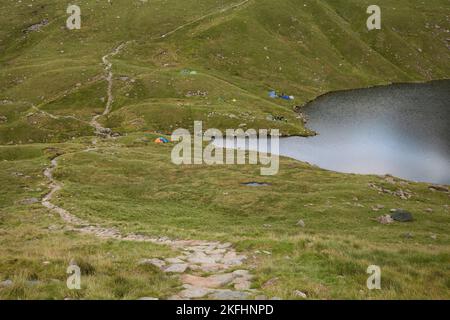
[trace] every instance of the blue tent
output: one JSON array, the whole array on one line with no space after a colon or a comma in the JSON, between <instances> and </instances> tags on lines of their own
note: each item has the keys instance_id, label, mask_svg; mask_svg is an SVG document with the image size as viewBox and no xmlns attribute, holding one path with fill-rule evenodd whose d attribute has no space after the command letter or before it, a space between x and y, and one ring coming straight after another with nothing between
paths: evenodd
<instances>
[{"instance_id":1,"label":"blue tent","mask_svg":"<svg viewBox=\"0 0 450 320\"><path fill-rule=\"evenodd\" d=\"M170 143L169 142L169 140L163 137L160 137L156 139L155 142L155 143L160 144Z\"/></svg>"},{"instance_id":2,"label":"blue tent","mask_svg":"<svg viewBox=\"0 0 450 320\"><path fill-rule=\"evenodd\" d=\"M278 97L275 91L269 91L269 97L273 98L277 98Z\"/></svg>"}]
</instances>

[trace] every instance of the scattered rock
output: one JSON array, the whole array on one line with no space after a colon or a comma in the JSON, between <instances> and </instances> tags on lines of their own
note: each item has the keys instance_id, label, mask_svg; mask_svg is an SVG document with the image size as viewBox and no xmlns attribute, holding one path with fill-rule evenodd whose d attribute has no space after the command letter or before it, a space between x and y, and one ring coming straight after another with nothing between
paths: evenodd
<instances>
[{"instance_id":1,"label":"scattered rock","mask_svg":"<svg viewBox=\"0 0 450 320\"><path fill-rule=\"evenodd\" d=\"M401 209L397 209L394 213L391 214L391 218L396 221L403 222L410 222L414 220L412 214L409 212Z\"/></svg>"},{"instance_id":2,"label":"scattered rock","mask_svg":"<svg viewBox=\"0 0 450 320\"><path fill-rule=\"evenodd\" d=\"M295 290L293 293L294 296L304 298L302 299L306 299L307 297L307 295L303 292L299 290Z\"/></svg>"},{"instance_id":3,"label":"scattered rock","mask_svg":"<svg viewBox=\"0 0 450 320\"><path fill-rule=\"evenodd\" d=\"M433 191L445 192L448 193L449 191L449 190L446 186L436 185L430 185L428 188Z\"/></svg>"},{"instance_id":4,"label":"scattered rock","mask_svg":"<svg viewBox=\"0 0 450 320\"><path fill-rule=\"evenodd\" d=\"M153 259L143 259L138 263L141 265L153 265L159 268L163 268L166 264L163 260L155 258L151 258Z\"/></svg>"},{"instance_id":5,"label":"scattered rock","mask_svg":"<svg viewBox=\"0 0 450 320\"><path fill-rule=\"evenodd\" d=\"M190 263L197 264L210 264L208 265L214 264L216 263L216 259L210 257L204 256L192 256L187 259Z\"/></svg>"},{"instance_id":6,"label":"scattered rock","mask_svg":"<svg viewBox=\"0 0 450 320\"><path fill-rule=\"evenodd\" d=\"M385 179L386 182L393 184L397 183L396 182L394 177L390 175L386 175L384 179Z\"/></svg>"},{"instance_id":7,"label":"scattered rock","mask_svg":"<svg viewBox=\"0 0 450 320\"><path fill-rule=\"evenodd\" d=\"M167 261L165 262L172 264L180 264L185 262L179 258L168 258L164 260Z\"/></svg>"},{"instance_id":8,"label":"scattered rock","mask_svg":"<svg viewBox=\"0 0 450 320\"><path fill-rule=\"evenodd\" d=\"M394 191L377 185L376 184L371 182L372 183L368 183L368 186L373 189L375 189L379 194L384 193L399 197L400 199L405 200L409 199L412 197L413 193L409 190L398 189Z\"/></svg>"},{"instance_id":9,"label":"scattered rock","mask_svg":"<svg viewBox=\"0 0 450 320\"><path fill-rule=\"evenodd\" d=\"M211 290L199 287L195 287L191 286L187 288L179 293L179 296L182 298L190 299L195 298L201 298L205 296L211 292Z\"/></svg>"},{"instance_id":10,"label":"scattered rock","mask_svg":"<svg viewBox=\"0 0 450 320\"><path fill-rule=\"evenodd\" d=\"M414 237L414 234L410 232L403 234L403 237L408 238L409 238L409 239Z\"/></svg>"},{"instance_id":11,"label":"scattered rock","mask_svg":"<svg viewBox=\"0 0 450 320\"><path fill-rule=\"evenodd\" d=\"M426 208L425 211L429 213L433 213L433 209L431 208Z\"/></svg>"},{"instance_id":12,"label":"scattered rock","mask_svg":"<svg viewBox=\"0 0 450 320\"><path fill-rule=\"evenodd\" d=\"M272 115L267 115L266 118L267 121L274 121L287 122L287 120L284 116L274 115L276 116Z\"/></svg>"},{"instance_id":13,"label":"scattered rock","mask_svg":"<svg viewBox=\"0 0 450 320\"><path fill-rule=\"evenodd\" d=\"M13 281L9 279L5 280L0 282L0 287L9 287L13 285Z\"/></svg>"},{"instance_id":14,"label":"scattered rock","mask_svg":"<svg viewBox=\"0 0 450 320\"><path fill-rule=\"evenodd\" d=\"M303 220L299 220L296 224L296 225L304 228L305 226L305 222Z\"/></svg>"},{"instance_id":15,"label":"scattered rock","mask_svg":"<svg viewBox=\"0 0 450 320\"><path fill-rule=\"evenodd\" d=\"M165 270L164 268L164 272L169 273L181 273L185 272L188 267L188 264L184 263L185 264L181 263L183 264L173 264L168 267Z\"/></svg>"},{"instance_id":16,"label":"scattered rock","mask_svg":"<svg viewBox=\"0 0 450 320\"><path fill-rule=\"evenodd\" d=\"M216 247L220 249L225 249L231 247L232 244L228 242L226 243L220 244Z\"/></svg>"},{"instance_id":17,"label":"scattered rock","mask_svg":"<svg viewBox=\"0 0 450 320\"><path fill-rule=\"evenodd\" d=\"M214 275L207 277L203 277L191 275L186 274L181 277L183 283L191 285L195 287L212 288L217 288L222 287L229 284L234 280L234 276L231 272L227 274L222 274Z\"/></svg>"},{"instance_id":18,"label":"scattered rock","mask_svg":"<svg viewBox=\"0 0 450 320\"><path fill-rule=\"evenodd\" d=\"M224 290L218 290L209 296L209 297L213 299L220 300L245 300L249 298L249 294L245 292L240 291Z\"/></svg>"},{"instance_id":19,"label":"scattered rock","mask_svg":"<svg viewBox=\"0 0 450 320\"><path fill-rule=\"evenodd\" d=\"M252 277L249 272L248 270L235 270L234 272L233 270L233 275L237 276L238 277L246 277L250 278Z\"/></svg>"},{"instance_id":20,"label":"scattered rock","mask_svg":"<svg viewBox=\"0 0 450 320\"><path fill-rule=\"evenodd\" d=\"M274 286L278 283L279 279L280 278L277 277L270 279L264 283L261 287L265 289L270 288Z\"/></svg>"},{"instance_id":21,"label":"scattered rock","mask_svg":"<svg viewBox=\"0 0 450 320\"><path fill-rule=\"evenodd\" d=\"M203 264L199 266L197 265L190 265L190 267L189 268L193 270L201 270L201 271L209 273L214 272L218 272L218 271L227 269L230 266L223 264L218 263L215 263L211 264Z\"/></svg>"},{"instance_id":22,"label":"scattered rock","mask_svg":"<svg viewBox=\"0 0 450 320\"><path fill-rule=\"evenodd\" d=\"M41 22L34 24L28 27L28 28L22 31L25 33L26 33L38 31L44 26L48 24L49 22L49 20L47 19L43 19Z\"/></svg>"},{"instance_id":23,"label":"scattered rock","mask_svg":"<svg viewBox=\"0 0 450 320\"><path fill-rule=\"evenodd\" d=\"M244 278L238 278L234 280L234 288L237 290L249 290L251 287L251 282L248 280Z\"/></svg>"},{"instance_id":24,"label":"scattered rock","mask_svg":"<svg viewBox=\"0 0 450 320\"><path fill-rule=\"evenodd\" d=\"M385 208L385 206L383 205L378 204L372 207L373 212L374 211L378 211Z\"/></svg>"},{"instance_id":25,"label":"scattered rock","mask_svg":"<svg viewBox=\"0 0 450 320\"><path fill-rule=\"evenodd\" d=\"M19 204L24 205L29 205L34 204L39 202L39 199L35 198L27 198L29 199L25 199L18 201Z\"/></svg>"},{"instance_id":26,"label":"scattered rock","mask_svg":"<svg viewBox=\"0 0 450 320\"><path fill-rule=\"evenodd\" d=\"M390 215L383 215L375 219L380 223L383 224L389 224L394 222L394 221Z\"/></svg>"},{"instance_id":27,"label":"scattered rock","mask_svg":"<svg viewBox=\"0 0 450 320\"><path fill-rule=\"evenodd\" d=\"M436 240L437 240L437 235L435 234L431 234L430 237L431 239Z\"/></svg>"},{"instance_id":28,"label":"scattered rock","mask_svg":"<svg viewBox=\"0 0 450 320\"><path fill-rule=\"evenodd\" d=\"M412 196L412 192L408 190L399 189L392 194L396 196L403 200L407 200L411 198Z\"/></svg>"},{"instance_id":29,"label":"scattered rock","mask_svg":"<svg viewBox=\"0 0 450 320\"><path fill-rule=\"evenodd\" d=\"M98 130L99 134L104 135L111 135L112 131L110 128L105 128L101 127L103 128L98 128Z\"/></svg>"},{"instance_id":30,"label":"scattered rock","mask_svg":"<svg viewBox=\"0 0 450 320\"><path fill-rule=\"evenodd\" d=\"M189 91L184 95L187 97L192 97L196 96L205 97L209 94L208 93L207 91L196 90L198 91Z\"/></svg>"}]
</instances>

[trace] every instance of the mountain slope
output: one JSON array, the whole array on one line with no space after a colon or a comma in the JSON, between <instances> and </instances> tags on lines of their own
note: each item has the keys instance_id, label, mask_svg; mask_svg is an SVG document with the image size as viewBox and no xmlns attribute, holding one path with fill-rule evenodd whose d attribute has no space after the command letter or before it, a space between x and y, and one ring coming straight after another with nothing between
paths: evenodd
<instances>
[{"instance_id":1,"label":"mountain slope","mask_svg":"<svg viewBox=\"0 0 450 320\"><path fill-rule=\"evenodd\" d=\"M294 105L302 105L317 96L330 91L396 82L417 81L446 78L449 74L448 25L449 6L447 1L379 1L382 12L382 30L368 32L366 26L368 1L323 1L316 0L294 1L202 1L201 5L193 1L173 1L124 1L79 3L82 10L82 30L70 31L64 28L66 16L64 5L58 2L44 1L6 2L1 14L0 55L0 100L22 112L14 117L6 106L0 113L9 120L0 123L1 143L16 143L29 141L61 141L73 136L89 134L89 129L79 123L68 123L63 118L52 124L26 120L32 105L60 116L75 116L86 120L95 113L101 113L105 99L105 83L101 57L122 43L128 44L113 60L115 73L113 113L99 120L120 132L147 130L169 133L176 127L191 127L193 120L204 120L208 127L229 128L244 124L256 128L280 128L284 134L308 134L292 109ZM269 99L267 93L270 88L293 95L297 99L290 102ZM24 32L29 26L45 20L49 22L36 32ZM196 70L198 75L181 74L182 69ZM284 121L270 121L275 117Z\"/></svg>"}]
</instances>

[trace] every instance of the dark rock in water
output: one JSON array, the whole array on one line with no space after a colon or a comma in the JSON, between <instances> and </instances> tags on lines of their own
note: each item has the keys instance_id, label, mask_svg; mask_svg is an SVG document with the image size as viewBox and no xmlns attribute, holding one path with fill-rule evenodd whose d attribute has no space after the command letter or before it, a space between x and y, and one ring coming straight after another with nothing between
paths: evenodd
<instances>
[{"instance_id":1,"label":"dark rock in water","mask_svg":"<svg viewBox=\"0 0 450 320\"><path fill-rule=\"evenodd\" d=\"M412 214L409 212L404 210L398 209L395 212L390 215L393 220L401 222L410 222L414 220Z\"/></svg>"},{"instance_id":2,"label":"dark rock in water","mask_svg":"<svg viewBox=\"0 0 450 320\"><path fill-rule=\"evenodd\" d=\"M266 183L253 182L249 182L247 183L242 183L242 185L254 187L257 187L270 186L270 184Z\"/></svg>"}]
</instances>

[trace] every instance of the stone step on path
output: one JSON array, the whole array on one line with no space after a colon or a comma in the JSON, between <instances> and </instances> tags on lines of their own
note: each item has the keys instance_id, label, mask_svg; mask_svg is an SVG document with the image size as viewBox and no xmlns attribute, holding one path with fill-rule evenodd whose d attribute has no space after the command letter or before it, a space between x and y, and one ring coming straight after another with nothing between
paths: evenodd
<instances>
[{"instance_id":1,"label":"stone step on path","mask_svg":"<svg viewBox=\"0 0 450 320\"><path fill-rule=\"evenodd\" d=\"M169 298L171 300L208 298L225 300L246 299L254 295L254 290L251 290L251 281L253 277L248 270L243 269L232 271L229 270L243 264L246 256L237 254L229 243L209 242L198 242L175 241L171 244L176 248L181 249L184 253L174 258L168 258L162 259L158 258L144 259L139 263L152 265L167 273L176 273L181 275L180 279L183 284L183 289L177 294ZM208 273L211 275L205 276L195 274L194 273Z\"/></svg>"}]
</instances>

